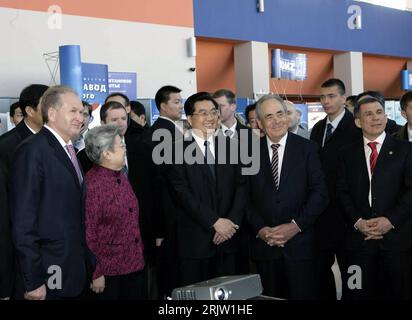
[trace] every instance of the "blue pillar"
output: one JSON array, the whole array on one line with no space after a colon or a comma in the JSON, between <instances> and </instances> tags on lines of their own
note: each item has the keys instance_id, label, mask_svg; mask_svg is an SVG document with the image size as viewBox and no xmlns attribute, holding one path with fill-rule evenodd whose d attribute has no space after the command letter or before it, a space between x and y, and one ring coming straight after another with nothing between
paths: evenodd
<instances>
[{"instance_id":1,"label":"blue pillar","mask_svg":"<svg viewBox=\"0 0 412 320\"><path fill-rule=\"evenodd\" d=\"M59 46L59 52L60 74L61 84L68 86L74 89L78 94L81 100L82 99L83 87L82 70L81 66L80 47L79 45L65 45L63 46Z\"/></svg>"}]
</instances>

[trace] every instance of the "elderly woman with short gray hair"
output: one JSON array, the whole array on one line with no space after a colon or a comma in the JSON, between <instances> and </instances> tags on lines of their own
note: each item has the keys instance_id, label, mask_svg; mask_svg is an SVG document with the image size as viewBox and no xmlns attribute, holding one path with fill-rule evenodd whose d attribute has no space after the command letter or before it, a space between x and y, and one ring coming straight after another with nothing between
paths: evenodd
<instances>
[{"instance_id":1,"label":"elderly woman with short gray hair","mask_svg":"<svg viewBox=\"0 0 412 320\"><path fill-rule=\"evenodd\" d=\"M139 224L139 208L137 199L123 170L125 163L125 147L119 134L119 129L114 125L105 125L89 130L85 140L86 154L94 164L86 176L86 238L88 246L97 258L96 268L93 274L92 291L96 294L96 298L105 300L128 299L145 299L143 270L144 266L143 247Z\"/></svg>"}]
</instances>

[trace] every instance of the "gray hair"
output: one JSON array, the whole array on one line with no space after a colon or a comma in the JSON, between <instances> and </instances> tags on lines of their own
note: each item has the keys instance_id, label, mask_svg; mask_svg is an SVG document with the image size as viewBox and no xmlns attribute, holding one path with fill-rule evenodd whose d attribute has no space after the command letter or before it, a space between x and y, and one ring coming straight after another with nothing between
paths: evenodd
<instances>
[{"instance_id":1,"label":"gray hair","mask_svg":"<svg viewBox=\"0 0 412 320\"><path fill-rule=\"evenodd\" d=\"M51 107L57 110L61 108L63 104L61 98L62 94L71 93L78 97L77 92L70 87L66 86L54 86L47 89L40 100L40 105L43 122L47 124L48 122L48 111Z\"/></svg>"},{"instance_id":2,"label":"gray hair","mask_svg":"<svg viewBox=\"0 0 412 320\"><path fill-rule=\"evenodd\" d=\"M104 151L109 150L113 151L116 136L119 135L119 128L113 124L109 124L96 127L88 131L85 138L85 149L86 153L89 158L93 163L100 164L101 160L101 156Z\"/></svg>"},{"instance_id":3,"label":"gray hair","mask_svg":"<svg viewBox=\"0 0 412 320\"><path fill-rule=\"evenodd\" d=\"M259 99L256 104L256 110L255 108L256 115L259 120L262 120L261 115L262 117L262 110L261 112L262 105L265 101L272 100L276 101L280 103L286 115L287 111L287 107L283 99L278 96L279 95L271 94L266 94Z\"/></svg>"}]
</instances>

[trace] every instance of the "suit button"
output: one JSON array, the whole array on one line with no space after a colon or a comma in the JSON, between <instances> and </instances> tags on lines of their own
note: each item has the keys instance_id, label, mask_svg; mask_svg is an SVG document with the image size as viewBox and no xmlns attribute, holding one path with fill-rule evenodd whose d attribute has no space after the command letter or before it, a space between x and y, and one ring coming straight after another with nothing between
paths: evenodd
<instances>
[{"instance_id":1,"label":"suit button","mask_svg":"<svg viewBox=\"0 0 412 320\"><path fill-rule=\"evenodd\" d=\"M133 212L133 208L129 208L129 212L132 213Z\"/></svg>"},{"instance_id":2,"label":"suit button","mask_svg":"<svg viewBox=\"0 0 412 320\"><path fill-rule=\"evenodd\" d=\"M138 238L135 238L135 242L137 245L139 241Z\"/></svg>"},{"instance_id":3,"label":"suit button","mask_svg":"<svg viewBox=\"0 0 412 320\"><path fill-rule=\"evenodd\" d=\"M117 179L117 184L119 184L120 186L121 180L119 179Z\"/></svg>"}]
</instances>

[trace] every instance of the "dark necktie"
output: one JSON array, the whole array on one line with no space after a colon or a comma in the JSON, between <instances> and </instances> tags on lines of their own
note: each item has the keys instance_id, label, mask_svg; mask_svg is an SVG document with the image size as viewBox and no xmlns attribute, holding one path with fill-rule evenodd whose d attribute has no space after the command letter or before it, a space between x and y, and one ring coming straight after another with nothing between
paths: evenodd
<instances>
[{"instance_id":1,"label":"dark necktie","mask_svg":"<svg viewBox=\"0 0 412 320\"><path fill-rule=\"evenodd\" d=\"M212 154L209 147L210 143L209 141L205 141L204 143L205 149L204 163L207 164L208 164L208 166L211 171L213 178L215 178L215 166L214 168L215 163L215 159Z\"/></svg>"},{"instance_id":2,"label":"dark necktie","mask_svg":"<svg viewBox=\"0 0 412 320\"><path fill-rule=\"evenodd\" d=\"M326 144L330 139L332 135L333 125L329 123L328 122L327 126L325 138L324 144Z\"/></svg>"},{"instance_id":3,"label":"dark necktie","mask_svg":"<svg viewBox=\"0 0 412 320\"><path fill-rule=\"evenodd\" d=\"M82 184L83 179L82 174L80 169L79 164L77 160L76 153L73 146L74 145L68 144L65 146L70 155L70 159L75 169L80 185Z\"/></svg>"},{"instance_id":4,"label":"dark necktie","mask_svg":"<svg viewBox=\"0 0 412 320\"><path fill-rule=\"evenodd\" d=\"M371 176L373 175L377 160L378 156L377 145L379 143L375 142L369 142L368 145L370 148L372 152L371 153L369 161L370 161L370 166Z\"/></svg>"},{"instance_id":5,"label":"dark necktie","mask_svg":"<svg viewBox=\"0 0 412 320\"><path fill-rule=\"evenodd\" d=\"M271 168L272 174L276 187L277 190L279 186L279 184L278 167L279 161L278 153L278 149L280 146L280 144L272 144L271 147L273 151L273 153L271 161Z\"/></svg>"}]
</instances>

